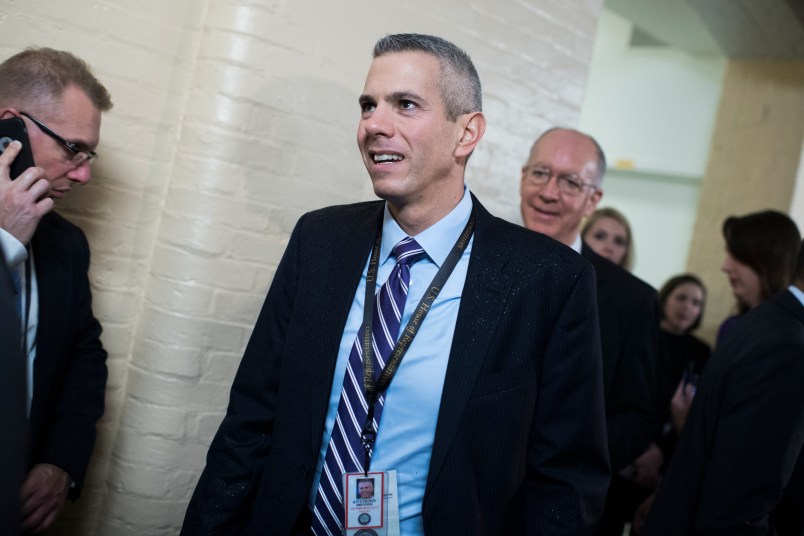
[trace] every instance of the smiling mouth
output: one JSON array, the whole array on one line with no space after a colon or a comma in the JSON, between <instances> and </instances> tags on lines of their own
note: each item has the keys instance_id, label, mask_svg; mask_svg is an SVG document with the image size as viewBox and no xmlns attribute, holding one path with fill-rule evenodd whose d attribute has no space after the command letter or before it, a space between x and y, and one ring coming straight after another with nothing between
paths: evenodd
<instances>
[{"instance_id":1,"label":"smiling mouth","mask_svg":"<svg viewBox=\"0 0 804 536\"><path fill-rule=\"evenodd\" d=\"M535 211L536 212L540 215L544 217L548 217L553 218L558 217L558 213L556 212L550 211L537 207L533 207Z\"/></svg>"},{"instance_id":2,"label":"smiling mouth","mask_svg":"<svg viewBox=\"0 0 804 536\"><path fill-rule=\"evenodd\" d=\"M396 162L400 161L404 159L404 157L400 155L383 153L379 153L371 155L373 162L377 163Z\"/></svg>"}]
</instances>

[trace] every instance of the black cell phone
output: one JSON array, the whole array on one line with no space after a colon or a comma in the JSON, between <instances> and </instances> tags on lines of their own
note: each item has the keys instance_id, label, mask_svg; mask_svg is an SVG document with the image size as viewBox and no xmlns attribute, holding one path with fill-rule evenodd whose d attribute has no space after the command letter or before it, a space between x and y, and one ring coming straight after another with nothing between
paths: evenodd
<instances>
[{"instance_id":1,"label":"black cell phone","mask_svg":"<svg viewBox=\"0 0 804 536\"><path fill-rule=\"evenodd\" d=\"M682 377L684 385L683 392L686 399L686 388L689 384L693 386L693 397L698 384L699 378L699 374L695 372L696 368L694 362L690 362L684 372Z\"/></svg>"},{"instance_id":2,"label":"black cell phone","mask_svg":"<svg viewBox=\"0 0 804 536\"><path fill-rule=\"evenodd\" d=\"M25 124L21 118L17 117L13 117L8 119L0 120L0 154L4 151L12 141L16 140L22 142L22 149L11 165L10 172L10 178L13 180L28 168L35 165Z\"/></svg>"}]
</instances>

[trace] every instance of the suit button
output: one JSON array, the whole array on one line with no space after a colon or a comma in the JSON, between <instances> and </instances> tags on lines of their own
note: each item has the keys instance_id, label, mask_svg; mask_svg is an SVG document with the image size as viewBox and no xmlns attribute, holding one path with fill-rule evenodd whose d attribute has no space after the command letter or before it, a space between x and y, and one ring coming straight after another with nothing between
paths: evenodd
<instances>
[{"instance_id":1,"label":"suit button","mask_svg":"<svg viewBox=\"0 0 804 536\"><path fill-rule=\"evenodd\" d=\"M299 474L301 479L305 479L309 477L311 472L311 471L310 467L305 464L302 464L299 468Z\"/></svg>"}]
</instances>

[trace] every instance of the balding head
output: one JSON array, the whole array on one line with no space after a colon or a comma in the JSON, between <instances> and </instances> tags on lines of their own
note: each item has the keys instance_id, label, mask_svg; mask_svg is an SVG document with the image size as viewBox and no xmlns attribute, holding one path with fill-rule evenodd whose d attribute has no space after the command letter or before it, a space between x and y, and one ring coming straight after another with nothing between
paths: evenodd
<instances>
[{"instance_id":1,"label":"balding head","mask_svg":"<svg viewBox=\"0 0 804 536\"><path fill-rule=\"evenodd\" d=\"M576 130L555 128L547 131L533 144L528 161L522 168L521 185L521 208L524 224L528 228L548 235L568 245L572 244L578 237L583 219L594 211L602 195L601 184L605 167L605 157L600 147L592 137Z\"/></svg>"}]
</instances>

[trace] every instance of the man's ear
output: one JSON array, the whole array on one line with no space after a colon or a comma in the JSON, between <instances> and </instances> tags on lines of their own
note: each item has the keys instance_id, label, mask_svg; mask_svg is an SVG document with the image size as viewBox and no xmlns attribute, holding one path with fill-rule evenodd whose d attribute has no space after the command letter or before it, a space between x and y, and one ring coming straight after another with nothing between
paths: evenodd
<instances>
[{"instance_id":1,"label":"man's ear","mask_svg":"<svg viewBox=\"0 0 804 536\"><path fill-rule=\"evenodd\" d=\"M455 150L455 157L467 157L475 148L484 135L486 125L486 121L482 112L474 112L461 116L457 121L463 125L463 129Z\"/></svg>"},{"instance_id":2,"label":"man's ear","mask_svg":"<svg viewBox=\"0 0 804 536\"><path fill-rule=\"evenodd\" d=\"M0 119L8 119L12 117L19 117L19 113L17 109L13 108L1 108L0 111Z\"/></svg>"},{"instance_id":3,"label":"man's ear","mask_svg":"<svg viewBox=\"0 0 804 536\"><path fill-rule=\"evenodd\" d=\"M595 210L600 200L603 196L603 190L599 189L595 189L595 190L591 195L587 203L586 209L584 212L584 217L589 217Z\"/></svg>"}]
</instances>

